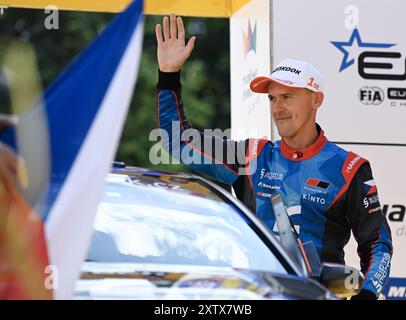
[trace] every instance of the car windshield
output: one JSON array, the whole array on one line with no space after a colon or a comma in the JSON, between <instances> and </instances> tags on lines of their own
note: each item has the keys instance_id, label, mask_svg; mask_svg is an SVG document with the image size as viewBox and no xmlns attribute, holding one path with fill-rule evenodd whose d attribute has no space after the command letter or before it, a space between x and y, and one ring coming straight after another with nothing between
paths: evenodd
<instances>
[{"instance_id":1,"label":"car windshield","mask_svg":"<svg viewBox=\"0 0 406 320\"><path fill-rule=\"evenodd\" d=\"M238 208L222 199L199 180L172 175L133 175L109 174L105 188L104 196L99 206L94 226L94 232L88 254L87 261L103 262L177 264L227 267L286 273L284 268L271 251L245 220L246 218Z\"/></svg>"}]
</instances>

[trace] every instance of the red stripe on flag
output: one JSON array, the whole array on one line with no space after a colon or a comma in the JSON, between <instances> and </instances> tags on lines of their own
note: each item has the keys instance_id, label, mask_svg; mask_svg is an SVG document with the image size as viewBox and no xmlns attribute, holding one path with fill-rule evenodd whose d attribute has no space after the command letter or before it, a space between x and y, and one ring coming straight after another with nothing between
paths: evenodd
<instances>
[{"instance_id":1,"label":"red stripe on flag","mask_svg":"<svg viewBox=\"0 0 406 320\"><path fill-rule=\"evenodd\" d=\"M0 184L0 214L2 218L0 222L0 265L2 268L0 271L0 299L11 299L15 300L30 299L52 299L53 293L51 289L47 289L45 285L46 279L49 275L45 273L45 269L49 264L45 235L44 226L42 221L20 194L16 192L11 195L5 191Z\"/></svg>"}]
</instances>

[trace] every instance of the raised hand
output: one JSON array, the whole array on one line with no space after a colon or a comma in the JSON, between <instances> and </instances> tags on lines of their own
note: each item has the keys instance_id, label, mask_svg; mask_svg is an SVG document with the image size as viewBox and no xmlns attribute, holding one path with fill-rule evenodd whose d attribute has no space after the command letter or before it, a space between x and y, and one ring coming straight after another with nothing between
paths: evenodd
<instances>
[{"instance_id":1,"label":"raised hand","mask_svg":"<svg viewBox=\"0 0 406 320\"><path fill-rule=\"evenodd\" d=\"M161 25L157 24L155 29L156 33L157 45L158 43L157 54L159 69L163 72L175 72L179 71L190 55L195 45L196 37L191 37L185 46L185 30L182 18L171 14L170 18L166 17L163 18L163 35Z\"/></svg>"}]
</instances>

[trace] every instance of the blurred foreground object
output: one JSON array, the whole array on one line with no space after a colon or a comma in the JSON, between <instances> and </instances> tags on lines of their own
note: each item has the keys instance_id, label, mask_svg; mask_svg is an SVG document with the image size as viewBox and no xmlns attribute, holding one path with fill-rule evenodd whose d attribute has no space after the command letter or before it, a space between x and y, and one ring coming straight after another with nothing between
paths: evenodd
<instances>
[{"instance_id":1,"label":"blurred foreground object","mask_svg":"<svg viewBox=\"0 0 406 320\"><path fill-rule=\"evenodd\" d=\"M16 279L19 285L0 284L0 293L4 298L35 299L49 298L64 299L71 298L91 234L93 219L103 188L103 184L116 150L135 84L142 47L143 23L142 10L144 2L137 0L130 5L127 10L115 17L99 36L84 50L74 60L41 95L35 97L28 109L27 102L21 102L27 96L21 97L10 88L13 104L19 98L18 109L17 124L4 130L0 135L0 141L24 158L27 168L26 187L18 192L4 193L0 203L5 237L0 240L4 253L1 266L6 278ZM12 55L5 64L6 73L18 79L19 65ZM32 282L24 281L29 277Z\"/></svg>"}]
</instances>

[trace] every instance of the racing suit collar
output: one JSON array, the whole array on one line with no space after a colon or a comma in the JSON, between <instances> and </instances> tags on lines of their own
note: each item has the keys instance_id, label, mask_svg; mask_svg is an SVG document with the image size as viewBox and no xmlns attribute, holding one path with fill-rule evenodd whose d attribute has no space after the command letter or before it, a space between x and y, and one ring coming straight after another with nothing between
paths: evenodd
<instances>
[{"instance_id":1,"label":"racing suit collar","mask_svg":"<svg viewBox=\"0 0 406 320\"><path fill-rule=\"evenodd\" d=\"M313 144L305 148L299 149L294 149L290 147L285 143L283 139L281 139L280 146L282 155L292 161L301 161L309 159L318 154L325 145L327 141L327 139L324 134L324 132L318 124L316 124L317 130L319 134L317 139Z\"/></svg>"}]
</instances>

